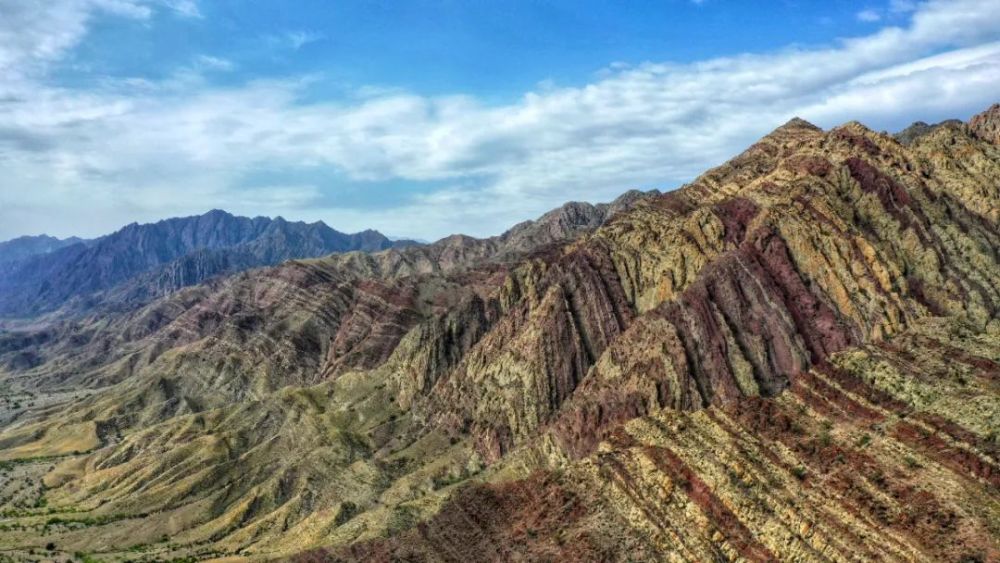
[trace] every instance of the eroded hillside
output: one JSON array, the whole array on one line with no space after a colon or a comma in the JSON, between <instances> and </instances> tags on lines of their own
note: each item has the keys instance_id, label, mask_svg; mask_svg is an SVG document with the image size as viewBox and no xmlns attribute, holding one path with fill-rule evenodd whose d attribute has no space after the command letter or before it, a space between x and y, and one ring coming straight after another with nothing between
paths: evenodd
<instances>
[{"instance_id":1,"label":"eroded hillside","mask_svg":"<svg viewBox=\"0 0 1000 563\"><path fill-rule=\"evenodd\" d=\"M13 393L35 393L39 404L6 414L0 454L6 461L0 542L19 556L52 543L58 553L85 552L112 559L239 556L306 560L852 560L997 560L1000 556L1000 152L996 137L1000 108L995 107L970 121L917 129L902 142L853 122L826 132L797 119L679 191L627 200L598 216L572 207L486 242L454 237L431 246L293 262L182 290L135 311L3 335L0 341L5 383Z\"/></svg>"}]
</instances>

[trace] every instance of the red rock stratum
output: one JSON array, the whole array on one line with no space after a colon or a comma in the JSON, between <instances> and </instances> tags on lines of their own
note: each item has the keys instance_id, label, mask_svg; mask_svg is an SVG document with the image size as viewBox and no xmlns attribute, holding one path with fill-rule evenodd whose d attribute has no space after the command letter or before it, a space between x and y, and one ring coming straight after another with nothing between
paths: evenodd
<instances>
[{"instance_id":1,"label":"red rock stratum","mask_svg":"<svg viewBox=\"0 0 1000 563\"><path fill-rule=\"evenodd\" d=\"M0 337L0 362L9 385L63 397L21 413L0 432L0 454L18 475L42 486L8 493L0 542L17 551L52 542L60 549L153 560L180 556L290 558L301 561L722 560L997 561L1000 555L1000 149L996 106L972 120L915 128L901 141L853 122L827 131L793 119L730 161L675 192L629 197L599 214L572 206L488 242L456 237L426 247L289 262L176 292L133 312L65 321Z\"/></svg>"}]
</instances>

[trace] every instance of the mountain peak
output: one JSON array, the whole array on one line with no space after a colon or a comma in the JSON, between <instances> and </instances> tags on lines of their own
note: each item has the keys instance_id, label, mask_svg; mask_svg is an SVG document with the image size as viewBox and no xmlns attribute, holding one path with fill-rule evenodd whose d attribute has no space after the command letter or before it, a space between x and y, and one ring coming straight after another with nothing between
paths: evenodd
<instances>
[{"instance_id":1,"label":"mountain peak","mask_svg":"<svg viewBox=\"0 0 1000 563\"><path fill-rule=\"evenodd\" d=\"M788 130L803 129L815 131L822 131L822 129L808 121L796 116L794 117L778 128L778 130Z\"/></svg>"},{"instance_id":2,"label":"mountain peak","mask_svg":"<svg viewBox=\"0 0 1000 563\"><path fill-rule=\"evenodd\" d=\"M62 239L45 234L34 236L22 236L0 243L0 263L10 263L22 260L36 255L47 254L64 247L70 246L83 241L77 237Z\"/></svg>"},{"instance_id":3,"label":"mountain peak","mask_svg":"<svg viewBox=\"0 0 1000 563\"><path fill-rule=\"evenodd\" d=\"M50 542L66 552L100 547L113 557L142 543L146 559L217 554L279 559L288 550L328 547L299 561L502 559L606 560L625 550L637 560L714 560L720 553L755 560L791 560L822 544L831 558L957 560L1000 551L991 526L1000 519L996 452L990 434L1000 407L992 377L997 372L1000 221L1000 153L962 124L909 147L853 122L826 133L795 119L733 159L670 194L627 192L617 203L637 202L607 222L614 205L572 202L490 240L455 235L423 248L370 255L348 254L260 269L172 293L135 311L129 304L222 273L283 260L291 247L322 250L356 235L317 232L292 222L273 235L254 220L176 220L75 253L29 281L27 298L51 303L52 292L110 288L82 297L103 307L76 320L0 333L0 369L9 399L0 413L0 459L16 466L17 495L4 500L6 548L24 552ZM120 276L141 270L141 285L111 286ZM533 543L534 551L495 550ZM0 300L22 297L0 287Z\"/></svg>"},{"instance_id":4,"label":"mountain peak","mask_svg":"<svg viewBox=\"0 0 1000 563\"><path fill-rule=\"evenodd\" d=\"M835 130L843 130L861 134L873 134L876 132L862 122L855 120L851 120L835 128Z\"/></svg>"},{"instance_id":5,"label":"mountain peak","mask_svg":"<svg viewBox=\"0 0 1000 563\"><path fill-rule=\"evenodd\" d=\"M393 243L375 230L346 235L321 223L290 222L281 217L248 219L217 208L203 214L162 220L147 224L132 223L90 245L71 247L78 239L64 241L42 238L0 246L0 263L17 264L8 268L0 293L0 314L15 315L55 310L72 299L128 286L127 295L155 296L204 281L210 277L261 266L272 266L288 259L317 257L339 252L358 251L375 252L391 247Z\"/></svg>"},{"instance_id":6,"label":"mountain peak","mask_svg":"<svg viewBox=\"0 0 1000 563\"><path fill-rule=\"evenodd\" d=\"M197 217L204 219L219 220L226 220L235 218L235 215L221 209L215 208Z\"/></svg>"},{"instance_id":7,"label":"mountain peak","mask_svg":"<svg viewBox=\"0 0 1000 563\"><path fill-rule=\"evenodd\" d=\"M954 119L950 119L932 125L922 121L916 121L905 129L894 134L893 137L903 145L910 145L918 139L926 136L943 127L949 127L962 126L964 122Z\"/></svg>"},{"instance_id":8,"label":"mountain peak","mask_svg":"<svg viewBox=\"0 0 1000 563\"><path fill-rule=\"evenodd\" d=\"M802 139L823 133L823 129L799 117L794 117L789 120L760 139L760 141L769 142L777 141L783 143L795 139Z\"/></svg>"},{"instance_id":9,"label":"mountain peak","mask_svg":"<svg viewBox=\"0 0 1000 563\"><path fill-rule=\"evenodd\" d=\"M972 117L969 122L969 126L972 133L979 138L996 144L1000 144L1000 103L996 103L983 112Z\"/></svg>"},{"instance_id":10,"label":"mountain peak","mask_svg":"<svg viewBox=\"0 0 1000 563\"><path fill-rule=\"evenodd\" d=\"M39 235L27 235L16 237L12 239L4 241L0 241L0 244L6 244L32 241L45 242L52 242L59 241L59 239L44 233Z\"/></svg>"}]
</instances>

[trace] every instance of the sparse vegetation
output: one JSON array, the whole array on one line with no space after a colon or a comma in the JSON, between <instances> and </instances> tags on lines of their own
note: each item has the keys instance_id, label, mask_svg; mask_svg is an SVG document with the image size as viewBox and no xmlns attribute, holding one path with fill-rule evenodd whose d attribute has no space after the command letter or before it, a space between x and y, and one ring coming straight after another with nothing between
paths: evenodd
<instances>
[{"instance_id":1,"label":"sparse vegetation","mask_svg":"<svg viewBox=\"0 0 1000 563\"><path fill-rule=\"evenodd\" d=\"M545 227L544 245L531 241L493 262L493 246L456 238L433 253L336 255L215 280L121 314L118 309L51 325L39 346L0 339L0 366L23 347L43 362L8 379L73 390L60 405L47 394L4 396L2 439L0 470L0 541L14 559L58 559L75 550L76 561L191 561L231 555L264 558L318 546L427 558L537 560L715 558L948 559L987 546L1000 514L991 446L980 441L997 409L984 396L997 365L996 234L986 227L988 209L970 210L996 182L962 180L996 152L958 128L953 140L921 154L854 124L829 133L795 122L679 193L643 200L594 233L604 215L571 225L573 235L547 236L590 212L584 203ZM970 157L968 164L946 156L955 149ZM967 375L958 387L948 364ZM949 285L933 288L924 271Z\"/></svg>"},{"instance_id":2,"label":"sparse vegetation","mask_svg":"<svg viewBox=\"0 0 1000 563\"><path fill-rule=\"evenodd\" d=\"M831 433L833 426L832 422L828 421L823 421L820 431L817 437L818 442L821 447L828 447L833 444L833 439Z\"/></svg>"}]
</instances>

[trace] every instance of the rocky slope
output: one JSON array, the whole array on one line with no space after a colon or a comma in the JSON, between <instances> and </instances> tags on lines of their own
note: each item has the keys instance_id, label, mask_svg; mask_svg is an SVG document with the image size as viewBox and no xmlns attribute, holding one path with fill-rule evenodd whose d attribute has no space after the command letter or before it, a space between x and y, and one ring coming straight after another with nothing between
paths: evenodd
<instances>
[{"instance_id":1,"label":"rocky slope","mask_svg":"<svg viewBox=\"0 0 1000 563\"><path fill-rule=\"evenodd\" d=\"M225 212L216 210L200 216L172 219L145 225L133 224L86 245L76 244L26 257L0 275L0 317L28 316L57 309L73 299L77 309L86 310L97 302L136 304L206 280L216 275L276 264L292 258L305 258L352 250L374 251L410 244L406 241L395 243L379 233L368 231L347 235L321 224L290 223L282 219L236 217ZM113 289L118 291L110 296L101 293Z\"/></svg>"},{"instance_id":2,"label":"rocky slope","mask_svg":"<svg viewBox=\"0 0 1000 563\"><path fill-rule=\"evenodd\" d=\"M1000 104L995 104L986 111L975 116L970 120L969 127L972 134L978 138L995 144L1000 143Z\"/></svg>"},{"instance_id":3,"label":"rocky slope","mask_svg":"<svg viewBox=\"0 0 1000 563\"><path fill-rule=\"evenodd\" d=\"M616 212L572 205L493 240L452 237L428 246L285 263L176 292L138 310L2 336L0 350L9 399L39 404L5 411L0 456L8 461L0 542L20 555L51 542L59 553L79 551L121 558L293 557L299 560L792 560L993 561L1000 553L1000 201L1000 148L992 136L995 107L968 123L945 124L903 143L853 122L826 132L796 119L679 191L626 199Z\"/></svg>"},{"instance_id":4,"label":"rocky slope","mask_svg":"<svg viewBox=\"0 0 1000 563\"><path fill-rule=\"evenodd\" d=\"M398 247L377 253L354 252L331 255L318 260L290 261L272 270L256 270L176 292L143 308L125 308L123 313L109 314L108 310L121 309L136 287L147 288L144 276L109 293L96 312L83 319L49 323L43 330L17 331L0 336L0 366L9 372L8 385L39 390L103 386L129 378L139 371L159 376L189 370L185 355L163 353L196 343L240 351L239 356L254 355L253 363L267 365L255 385L266 392L286 384L321 380L314 371L330 352L332 365L322 369L325 375L354 366L347 361L364 360L362 367L374 367L392 352L399 339L429 311L442 311L462 298L474 278L494 276L492 272L532 248L542 248L574 238L597 227L612 214L656 193L629 192L610 204L595 205L571 203L497 237L482 239L455 235L429 245ZM322 353L322 357L300 354L305 341ZM334 341L353 348L339 353L327 349ZM244 397L247 385L244 380L232 393ZM468 272L489 261L484 270ZM386 323L385 327L369 326L375 322Z\"/></svg>"},{"instance_id":5,"label":"rocky slope","mask_svg":"<svg viewBox=\"0 0 1000 563\"><path fill-rule=\"evenodd\" d=\"M964 125L960 120L952 119L934 124L930 124L920 121L914 123L905 129L893 135L895 139L904 145L910 146L918 139L932 133L936 130L943 127L961 127Z\"/></svg>"}]
</instances>

